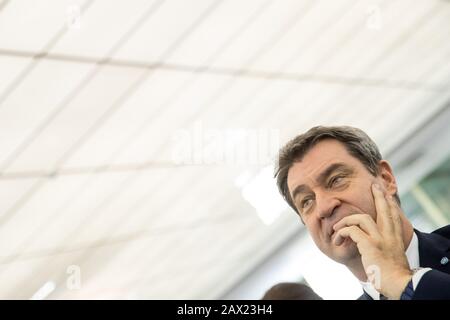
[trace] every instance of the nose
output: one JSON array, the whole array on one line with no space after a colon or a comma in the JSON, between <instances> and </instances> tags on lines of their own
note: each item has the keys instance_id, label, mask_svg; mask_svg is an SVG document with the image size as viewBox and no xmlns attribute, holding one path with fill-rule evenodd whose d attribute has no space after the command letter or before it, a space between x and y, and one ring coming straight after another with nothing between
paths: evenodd
<instances>
[{"instance_id":1,"label":"nose","mask_svg":"<svg viewBox=\"0 0 450 320\"><path fill-rule=\"evenodd\" d=\"M319 194L316 193L316 205L318 217L321 219L325 219L330 217L333 215L334 211L340 204L341 203L339 199L338 199L332 195L326 194L325 193Z\"/></svg>"}]
</instances>

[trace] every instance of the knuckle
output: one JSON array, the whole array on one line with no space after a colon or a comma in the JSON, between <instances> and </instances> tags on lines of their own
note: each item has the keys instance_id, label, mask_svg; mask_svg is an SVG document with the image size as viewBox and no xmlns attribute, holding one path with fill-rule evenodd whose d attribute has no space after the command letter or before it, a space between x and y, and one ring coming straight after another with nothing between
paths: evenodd
<instances>
[{"instance_id":1,"label":"knuckle","mask_svg":"<svg viewBox=\"0 0 450 320\"><path fill-rule=\"evenodd\" d=\"M396 214L398 215L393 215L393 221L397 223L401 223L401 219L400 215Z\"/></svg>"}]
</instances>

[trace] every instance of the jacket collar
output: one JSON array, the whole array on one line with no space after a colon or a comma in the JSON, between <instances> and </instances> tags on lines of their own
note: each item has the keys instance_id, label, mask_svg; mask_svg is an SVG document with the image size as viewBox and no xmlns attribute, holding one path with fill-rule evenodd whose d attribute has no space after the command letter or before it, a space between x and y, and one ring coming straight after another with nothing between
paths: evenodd
<instances>
[{"instance_id":1,"label":"jacket collar","mask_svg":"<svg viewBox=\"0 0 450 320\"><path fill-rule=\"evenodd\" d=\"M441 261L443 257L449 257L450 245L450 225L443 228L437 230L430 234L424 233L417 230L414 230L418 237L419 243L419 249L420 267L427 267L448 273L450 273L450 264L442 265Z\"/></svg>"}]
</instances>

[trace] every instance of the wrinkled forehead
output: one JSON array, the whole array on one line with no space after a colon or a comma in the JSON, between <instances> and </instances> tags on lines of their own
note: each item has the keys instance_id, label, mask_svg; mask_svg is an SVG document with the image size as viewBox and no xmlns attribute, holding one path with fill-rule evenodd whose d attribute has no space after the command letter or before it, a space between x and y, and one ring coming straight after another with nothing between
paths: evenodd
<instances>
[{"instance_id":1,"label":"wrinkled forehead","mask_svg":"<svg viewBox=\"0 0 450 320\"><path fill-rule=\"evenodd\" d=\"M335 140L324 140L319 143L308 151L302 159L294 163L289 170L287 183L290 191L298 185L303 184L313 187L317 182L317 177L330 166L336 163L342 163L346 164L350 167L353 167L358 160L349 154L347 150L343 144Z\"/></svg>"},{"instance_id":2,"label":"wrinkled forehead","mask_svg":"<svg viewBox=\"0 0 450 320\"><path fill-rule=\"evenodd\" d=\"M309 163L304 161L300 161L293 164L288 173L288 185L290 192L297 186L303 184L311 187L311 188L317 184L317 177L325 170L334 163L343 162L338 159L327 159L329 160L318 161L315 163Z\"/></svg>"}]
</instances>

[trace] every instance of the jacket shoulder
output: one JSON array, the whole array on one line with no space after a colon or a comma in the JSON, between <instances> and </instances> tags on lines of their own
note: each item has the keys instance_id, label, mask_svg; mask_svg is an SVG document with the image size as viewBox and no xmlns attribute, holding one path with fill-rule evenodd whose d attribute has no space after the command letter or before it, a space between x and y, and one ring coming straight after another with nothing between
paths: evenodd
<instances>
[{"instance_id":1,"label":"jacket shoulder","mask_svg":"<svg viewBox=\"0 0 450 320\"><path fill-rule=\"evenodd\" d=\"M437 234L444 237L448 239L450 239L450 225L448 225L443 227L442 227L432 232L432 234Z\"/></svg>"}]
</instances>

